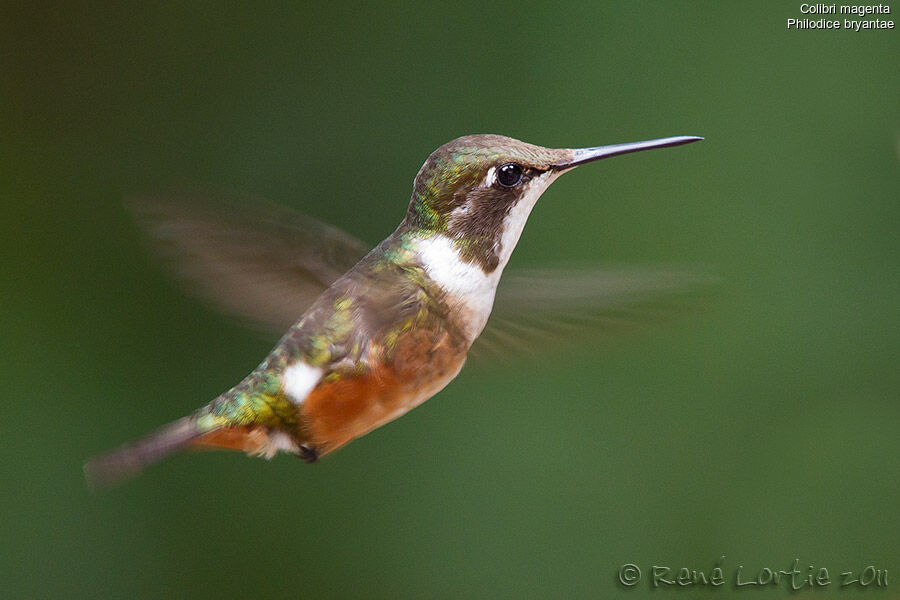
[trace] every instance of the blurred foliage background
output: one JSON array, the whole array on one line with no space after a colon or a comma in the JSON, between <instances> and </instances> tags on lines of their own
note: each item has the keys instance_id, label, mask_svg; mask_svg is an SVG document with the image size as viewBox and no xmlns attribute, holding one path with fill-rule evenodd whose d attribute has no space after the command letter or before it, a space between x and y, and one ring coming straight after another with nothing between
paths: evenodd
<instances>
[{"instance_id":1,"label":"blurred foliage background","mask_svg":"<svg viewBox=\"0 0 900 600\"><path fill-rule=\"evenodd\" d=\"M645 2L587 3L450 3L339 7L322 2L269 4L198 2L178 5L6 4L0 14L3 66L0 75L0 372L4 389L0 427L0 595L4 598L285 597L596 598L652 596L647 580L628 590L615 582L623 563L711 570L721 555L729 585L687 594L729 597L735 570L789 569L794 560L828 568L831 576L872 565L900 575L900 493L898 147L900 132L900 41L897 31L787 31L786 18L801 17L799 3ZM261 196L335 223L374 245L392 230L405 213L412 177L431 150L458 135L492 131L551 146L585 146L683 134L706 135L705 143L602 161L559 180L538 205L512 262L517 267L562 261L710 265L723 277L726 290L707 314L694 315L602 353L589 347L518 368L469 372L421 408L311 467L285 456L267 463L224 452L183 455L106 494L91 496L82 480L82 460L195 409L243 377L273 345L183 294L148 255L121 201L129 194L188 184ZM781 586L744 593L757 599L790 595ZM875 595L898 598L899 581ZM856 595L833 584L824 594Z\"/></svg>"}]
</instances>

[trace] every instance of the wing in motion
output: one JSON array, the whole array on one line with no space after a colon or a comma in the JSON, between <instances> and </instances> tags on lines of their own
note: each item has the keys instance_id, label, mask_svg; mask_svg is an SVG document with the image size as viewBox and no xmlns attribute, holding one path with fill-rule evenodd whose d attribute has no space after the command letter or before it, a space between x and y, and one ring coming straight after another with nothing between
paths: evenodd
<instances>
[{"instance_id":1,"label":"wing in motion","mask_svg":"<svg viewBox=\"0 0 900 600\"><path fill-rule=\"evenodd\" d=\"M595 347L618 339L622 333L631 332L701 306L716 280L697 269L638 266L594 266L575 268L570 265L562 265L556 268L526 269L509 269L502 276L489 322L470 352L470 356L480 360L482 355L502 360L545 356L548 349L579 343L589 343Z\"/></svg>"},{"instance_id":2,"label":"wing in motion","mask_svg":"<svg viewBox=\"0 0 900 600\"><path fill-rule=\"evenodd\" d=\"M191 292L225 312L280 336L328 286L366 254L368 248L352 235L296 211L254 199L219 201L183 196L179 197L143 197L130 202L130 208L151 239L152 245ZM470 353L475 360L520 358L552 347L585 340L596 343L695 307L715 281L696 269L606 266L576 268L566 265L556 268L532 269L507 269L500 280L491 319Z\"/></svg>"},{"instance_id":3,"label":"wing in motion","mask_svg":"<svg viewBox=\"0 0 900 600\"><path fill-rule=\"evenodd\" d=\"M227 313L240 318L260 329L283 333L329 285L353 266L369 250L364 243L341 230L293 210L254 199L217 200L185 196L166 197L150 196L137 198L129 202L129 207L140 225L149 236L153 250L164 259L171 271L192 293Z\"/></svg>"}]
</instances>

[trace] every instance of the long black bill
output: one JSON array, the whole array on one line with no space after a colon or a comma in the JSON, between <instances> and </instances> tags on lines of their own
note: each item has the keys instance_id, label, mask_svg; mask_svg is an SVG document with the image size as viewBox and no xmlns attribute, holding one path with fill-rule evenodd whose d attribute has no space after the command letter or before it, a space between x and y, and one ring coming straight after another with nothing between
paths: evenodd
<instances>
[{"instance_id":1,"label":"long black bill","mask_svg":"<svg viewBox=\"0 0 900 600\"><path fill-rule=\"evenodd\" d=\"M677 146L703 140L703 137L695 136L677 136L646 141L618 144L589 148L575 149L571 160L555 165L558 169L568 169L585 163L610 157L635 152L651 149Z\"/></svg>"}]
</instances>

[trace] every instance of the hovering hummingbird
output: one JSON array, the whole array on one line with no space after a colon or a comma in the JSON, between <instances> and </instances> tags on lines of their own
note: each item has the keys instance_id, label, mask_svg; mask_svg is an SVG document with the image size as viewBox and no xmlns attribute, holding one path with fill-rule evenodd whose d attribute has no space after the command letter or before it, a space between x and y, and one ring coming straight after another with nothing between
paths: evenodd
<instances>
[{"instance_id":1,"label":"hovering hummingbird","mask_svg":"<svg viewBox=\"0 0 900 600\"><path fill-rule=\"evenodd\" d=\"M180 253L178 270L202 293L230 310L269 324L293 323L264 361L237 385L197 411L140 440L88 461L84 469L91 485L105 485L139 472L142 468L187 447L229 448L268 458L284 451L310 462L395 419L436 394L457 376L491 315L499 280L537 200L556 178L582 164L617 155L699 141L702 137L684 136L581 149L549 149L498 135L471 135L452 140L432 153L416 175L407 214L396 230L367 254L363 244L340 230L283 209L221 219L182 203L149 202L136 208L146 216L156 236ZM599 305L680 285L659 277L588 277L559 273L515 279L506 303L506 322L525 328L521 319L532 307L552 313L570 297Z\"/></svg>"}]
</instances>

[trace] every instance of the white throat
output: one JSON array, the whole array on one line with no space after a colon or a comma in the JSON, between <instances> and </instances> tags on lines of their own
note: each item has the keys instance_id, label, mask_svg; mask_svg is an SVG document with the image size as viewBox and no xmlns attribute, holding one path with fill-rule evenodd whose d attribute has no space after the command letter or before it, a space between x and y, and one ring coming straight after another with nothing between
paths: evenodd
<instances>
[{"instance_id":1,"label":"white throat","mask_svg":"<svg viewBox=\"0 0 900 600\"><path fill-rule=\"evenodd\" d=\"M532 180L529 184L529 188L519 201L510 211L503 222L503 231L500 241L500 245L498 253L499 262L497 270L499 279L499 274L508 262L515 247L523 231L528 218L537 201L550 184L561 174L554 171L548 171Z\"/></svg>"},{"instance_id":2,"label":"white throat","mask_svg":"<svg viewBox=\"0 0 900 600\"><path fill-rule=\"evenodd\" d=\"M454 241L445 235L433 235L416 240L421 260L427 275L447 293L456 309L461 311L462 322L466 324L466 333L471 344L484 328L492 309L496 289L502 273L522 233L528 218L538 199L560 173L548 172L532 180L527 191L512 208L503 221L503 231L496 250L499 261L497 267L490 273L485 273L479 264L464 260Z\"/></svg>"}]
</instances>

